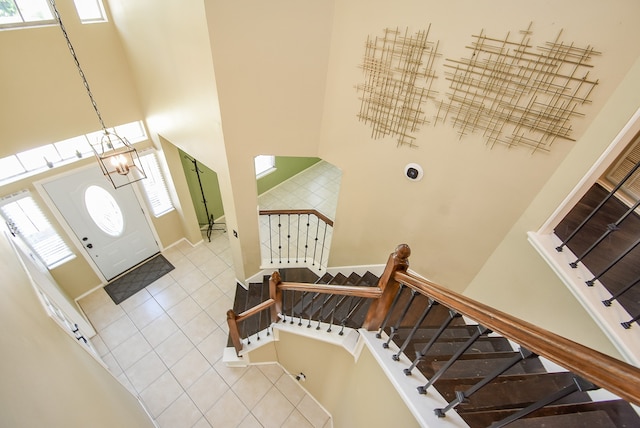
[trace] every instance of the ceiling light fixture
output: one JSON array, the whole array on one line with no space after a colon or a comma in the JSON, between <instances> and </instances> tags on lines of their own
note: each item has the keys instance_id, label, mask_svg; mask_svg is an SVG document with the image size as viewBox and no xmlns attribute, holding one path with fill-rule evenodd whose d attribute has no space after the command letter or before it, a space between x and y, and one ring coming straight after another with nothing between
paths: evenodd
<instances>
[{"instance_id":1,"label":"ceiling light fixture","mask_svg":"<svg viewBox=\"0 0 640 428\"><path fill-rule=\"evenodd\" d=\"M127 139L118 135L114 129L108 130L105 125L85 75L82 69L56 6L55 0L49 0L56 20L62 32L91 102L103 131L98 141L90 144L103 173L109 180L115 189L146 178L145 172L140 162L137 151Z\"/></svg>"}]
</instances>

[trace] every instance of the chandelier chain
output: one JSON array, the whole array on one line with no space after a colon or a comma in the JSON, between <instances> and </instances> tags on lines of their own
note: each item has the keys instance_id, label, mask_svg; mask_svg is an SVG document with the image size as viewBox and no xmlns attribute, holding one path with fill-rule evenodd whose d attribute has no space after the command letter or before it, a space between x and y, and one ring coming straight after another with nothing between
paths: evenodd
<instances>
[{"instance_id":1,"label":"chandelier chain","mask_svg":"<svg viewBox=\"0 0 640 428\"><path fill-rule=\"evenodd\" d=\"M55 18L57 21L66 41L69 50L72 56L80 76L81 77L88 96L94 109L103 131L106 131L106 127L103 120L85 75L81 67L73 46L68 35L56 5L55 0L48 0L52 7Z\"/></svg>"}]
</instances>

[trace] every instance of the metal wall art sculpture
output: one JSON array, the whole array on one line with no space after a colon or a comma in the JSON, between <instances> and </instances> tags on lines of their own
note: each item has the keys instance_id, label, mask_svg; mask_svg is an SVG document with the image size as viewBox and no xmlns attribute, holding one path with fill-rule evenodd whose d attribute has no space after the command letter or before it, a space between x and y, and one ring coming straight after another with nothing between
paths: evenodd
<instances>
[{"instance_id":1,"label":"metal wall art sculpture","mask_svg":"<svg viewBox=\"0 0 640 428\"><path fill-rule=\"evenodd\" d=\"M518 40L511 40L509 33L503 38L492 38L481 31L467 48L470 56L459 59L446 59L444 75L449 87L443 100L436 100L432 85L435 78L434 61L440 55L437 51L438 43L428 41L429 29L410 36L406 29L403 36L398 30L385 29L383 37L368 37L362 67L366 82L355 87L362 95L358 118L371 126L373 140L390 135L397 137L397 145L416 146L415 135L420 126L428 123L424 110L427 100L434 99L436 110L434 123L448 123L456 129L460 137L473 133L480 134L489 147L499 144L509 147L525 147L534 152L548 152L557 138L573 141L571 119L584 116L580 109L583 105L591 103L590 94L599 81L589 78L592 56L601 55L590 46L580 47L561 41L562 29L553 42L534 47L531 41L531 23L527 29L519 32Z\"/></svg>"},{"instance_id":2,"label":"metal wall art sculpture","mask_svg":"<svg viewBox=\"0 0 640 428\"><path fill-rule=\"evenodd\" d=\"M571 137L571 118L585 115L579 111L579 107L590 102L589 97L598 81L589 78L590 61L593 55L600 55L590 46L583 48L560 41L562 29L556 39L534 49L530 43L531 24L528 29L520 32L520 41L511 41L508 35L503 39L489 37L482 31L468 47L470 56L459 60L446 59L446 78L450 83L447 95L448 101L439 102L435 123L448 121L458 132L461 137L469 133L481 132L486 143L491 147L498 143L509 147L522 146L530 148L532 152L541 151L547 152L557 138L574 141Z\"/></svg>"},{"instance_id":3,"label":"metal wall art sculpture","mask_svg":"<svg viewBox=\"0 0 640 428\"><path fill-rule=\"evenodd\" d=\"M408 29L403 34L398 30L385 29L383 37L367 38L364 59L361 66L365 75L365 83L356 86L357 91L362 93L360 110L357 116L362 121L370 125L372 129L372 138L377 139L389 135L396 137L398 146L404 145L415 146L414 133L419 130L419 126L428 123L423 107L427 100L434 97L435 92L431 90L432 83L436 76L433 69L435 57L440 56L437 52L438 43L428 41L429 30L410 35Z\"/></svg>"}]
</instances>

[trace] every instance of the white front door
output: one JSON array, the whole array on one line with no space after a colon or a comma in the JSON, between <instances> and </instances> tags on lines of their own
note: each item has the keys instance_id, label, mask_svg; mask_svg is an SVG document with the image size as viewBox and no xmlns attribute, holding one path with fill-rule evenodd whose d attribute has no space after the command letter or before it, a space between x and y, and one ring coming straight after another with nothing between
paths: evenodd
<instances>
[{"instance_id":1,"label":"white front door","mask_svg":"<svg viewBox=\"0 0 640 428\"><path fill-rule=\"evenodd\" d=\"M152 231L133 190L129 185L115 190L104 176L96 164L89 168L84 168L42 184L45 191L99 270L107 280L111 279L159 252L159 248Z\"/></svg>"}]
</instances>

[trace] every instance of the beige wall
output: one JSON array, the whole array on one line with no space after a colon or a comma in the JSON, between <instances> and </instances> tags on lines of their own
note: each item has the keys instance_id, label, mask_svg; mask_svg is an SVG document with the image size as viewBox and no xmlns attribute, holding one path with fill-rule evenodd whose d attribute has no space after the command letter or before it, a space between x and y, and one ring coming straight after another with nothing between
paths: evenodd
<instances>
[{"instance_id":1,"label":"beige wall","mask_svg":"<svg viewBox=\"0 0 640 428\"><path fill-rule=\"evenodd\" d=\"M532 2L520 0L438 2L401 0L392 2L363 0L336 2L322 135L319 156L343 170L330 263L336 266L382 262L398 243L407 242L413 250L411 268L435 281L459 291L463 290L475 276L574 146L581 145L585 129L595 120L611 92L615 89L640 53L639 46L628 42L640 38L640 29L634 21L640 12L640 3L635 1L603 2L598 1ZM384 28L425 29L431 22L430 39L439 40L442 57L435 62L439 76L434 85L440 99L447 91L447 81L443 73L444 58L457 59L469 55L464 47L471 43L471 35L484 30L489 35L504 37L510 31L514 40L519 37L518 31L527 28L531 21L535 44L555 39L562 28L562 40L581 46L593 45L603 56L594 58L591 77L601 81L593 93L593 104L583 107L586 117L573 120L575 142L557 140L550 154L532 153L526 149L487 148L479 136L471 135L460 140L455 130L448 125L425 125L416 135L418 148L396 147L395 139L390 137L375 141L370 138L371 128L357 120L360 103L354 86L364 81L360 65L366 36L380 36ZM419 182L410 182L403 175L403 167L410 162L416 162L424 168L424 178ZM424 106L431 121L437 110L432 103ZM491 289L510 286L502 283Z\"/></svg>"},{"instance_id":2,"label":"beige wall","mask_svg":"<svg viewBox=\"0 0 640 428\"><path fill-rule=\"evenodd\" d=\"M517 221L467 288L465 294L565 336L614 356L620 356L613 346L582 308L576 304L572 295L527 241L526 234L530 231L537 231L572 190L640 107L640 60L638 60L589 128Z\"/></svg>"},{"instance_id":3,"label":"beige wall","mask_svg":"<svg viewBox=\"0 0 640 428\"><path fill-rule=\"evenodd\" d=\"M48 316L39 301L25 272L20 268L19 261L3 233L0 237L0 270L2 274L0 308L0 323L4 326L0 331L0 376L2 383L0 390L0 427L43 427L60 428L88 426L109 428L114 427L153 427L152 422L135 397L128 392L126 388L67 334Z\"/></svg>"},{"instance_id":4,"label":"beige wall","mask_svg":"<svg viewBox=\"0 0 640 428\"><path fill-rule=\"evenodd\" d=\"M107 126L145 118L155 146L167 153L169 170L177 184L178 212L155 224L165 246L179 235L198 241L197 219L180 180L180 164L173 158L176 146L194 156L218 173L228 228L239 232L239 240L230 235L237 277L243 279L257 272L259 260L257 197L252 159L257 154L288 156L319 156L338 166L343 172L330 265L382 264L398 243L407 242L413 249L411 268L433 280L529 317L570 336L606 348L604 341L590 334L590 324L577 327L567 321L571 314L583 319L576 302L566 315L546 316L547 296L557 282L527 245L523 232L536 229L621 126L635 105L632 101L617 102L623 94L635 95L640 77L635 71L619 86L640 54L640 30L635 21L640 11L640 2L629 0L605 3L598 0L530 3L523 0L455 1L455 8L446 2L361 0L312 2L281 0L266 3L258 0L189 2L111 0L112 20L108 24L80 25L69 0L60 0L58 4ZM370 140L371 129L356 119L360 101L354 87L364 79L359 66L366 37L396 26L417 31L431 25L431 37L440 42L439 72L445 59L465 56L464 46L482 29L499 36L526 28L531 21L535 42L554 39L563 28L563 40L581 45L591 44L604 54L594 60L593 76L601 79L585 118L574 121L576 143L558 141L550 154L531 154L525 149L486 148L477 136L461 139L448 125L425 126L417 135L417 149L397 148L394 139ZM0 105L0 156L89 132L99 127L58 27L0 31L0 48L7 59L0 68L3 101ZM72 298L97 285L82 257L53 275ZM424 180L411 184L402 175L404 164L415 161L425 168ZM446 93L446 80L441 76L434 87L440 95ZM608 98L617 87L621 92L607 104ZM4 272L2 282L12 274Z\"/></svg>"},{"instance_id":5,"label":"beige wall","mask_svg":"<svg viewBox=\"0 0 640 428\"><path fill-rule=\"evenodd\" d=\"M2 98L0 105L0 158L20 151L99 130L100 126L60 29L56 25L24 29L4 30L0 33L0 50L3 56L3 62L0 68L0 91ZM100 111L107 127L131 122L142 119L142 112L133 79L119 38L115 32L112 23L81 25L72 0L60 0L56 2L66 28Z\"/></svg>"},{"instance_id":6,"label":"beige wall","mask_svg":"<svg viewBox=\"0 0 640 428\"><path fill-rule=\"evenodd\" d=\"M341 347L321 341L281 331L279 341L274 342L275 353L259 351L251 353L251 363L274 361L271 357L275 355L278 362L291 374L304 373L307 379L302 386L310 392L332 415L334 428L359 427L415 427L419 426L416 420L404 403L366 346L362 351L357 360Z\"/></svg>"},{"instance_id":7,"label":"beige wall","mask_svg":"<svg viewBox=\"0 0 640 428\"><path fill-rule=\"evenodd\" d=\"M267 3L255 1L228 2L211 0L203 2L137 1L112 0L111 8L120 33L125 42L151 133L166 140L214 170L219 178L227 228L238 233L238 238L230 237L237 278L244 279L258 272L260 263L257 211L257 196L253 159L258 154L297 156L314 156L317 152L317 144L322 116L325 74L330 40L331 2L302 3L291 0L283 0Z\"/></svg>"},{"instance_id":8,"label":"beige wall","mask_svg":"<svg viewBox=\"0 0 640 428\"><path fill-rule=\"evenodd\" d=\"M0 50L7 59L0 68L0 90L3 96L0 106L0 158L32 148L99 130L100 125L60 29L56 25L33 28L0 31ZM88 25L80 24L72 0L59 0L57 4L65 26L105 123L107 127L144 119L129 65L119 37L112 22ZM100 284L100 280L64 230L35 190L34 183L94 162L92 157L0 187L0 197L26 189L30 191L51 222L76 254L75 259L53 270L52 274L70 299L77 298ZM168 246L184 235L177 212L152 220L159 236L161 245Z\"/></svg>"}]
</instances>

